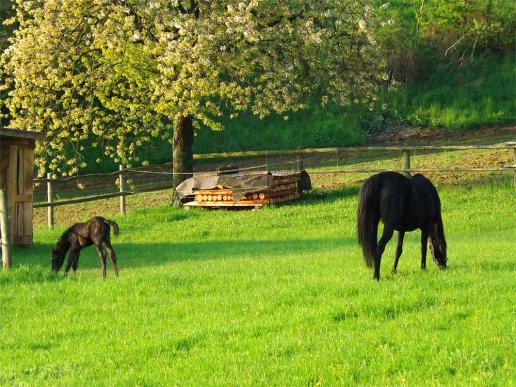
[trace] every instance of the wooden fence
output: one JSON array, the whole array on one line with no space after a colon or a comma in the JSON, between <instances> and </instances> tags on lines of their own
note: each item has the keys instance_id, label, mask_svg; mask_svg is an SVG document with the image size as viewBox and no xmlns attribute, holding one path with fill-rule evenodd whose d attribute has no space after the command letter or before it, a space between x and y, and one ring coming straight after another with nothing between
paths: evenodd
<instances>
[{"instance_id":1,"label":"wooden fence","mask_svg":"<svg viewBox=\"0 0 516 387\"><path fill-rule=\"evenodd\" d=\"M287 150L241 152L233 152L202 154L194 154L194 160L207 160L237 158L246 158L267 157L290 156L296 157L295 165L297 170L304 170L305 155L326 154L336 154L339 161L339 153L373 151L379 152L392 151L401 152L404 167L393 170L409 176L413 172L513 172L515 189L516 189L516 141L500 145L461 145L439 146L379 146L335 148L315 148ZM478 150L487 150L489 149L507 150L513 154L514 164L510 166L489 168L411 168L411 154L415 151ZM120 213L124 216L126 212L125 197L136 193L170 189L171 185L153 187L137 192L133 192L126 189L124 175L131 172L139 172L139 169L129 169L119 166L119 170L108 174L116 178L118 182L118 192L93 195L77 198L54 201L53 184L59 181L63 181L67 179L54 179L48 174L46 179L33 179L37 183L46 183L47 189L47 202L33 204L34 208L48 207L48 225L51 229L54 224L54 207L116 197L120 198ZM310 172L314 174L375 173L384 171L388 169L375 169L366 168L362 169L349 169L327 170L323 172ZM172 172L149 172L158 173L172 175ZM269 170L269 166L267 162L264 166Z\"/></svg>"}]
</instances>

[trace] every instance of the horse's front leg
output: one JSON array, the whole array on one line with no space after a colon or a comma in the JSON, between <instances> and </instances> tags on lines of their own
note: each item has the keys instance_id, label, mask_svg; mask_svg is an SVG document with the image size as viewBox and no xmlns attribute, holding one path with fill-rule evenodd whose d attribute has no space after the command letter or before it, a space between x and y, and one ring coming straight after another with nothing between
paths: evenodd
<instances>
[{"instance_id":1,"label":"horse's front leg","mask_svg":"<svg viewBox=\"0 0 516 387\"><path fill-rule=\"evenodd\" d=\"M379 281L380 277L380 272L381 258L386 246L387 242L391 239L394 232L394 228L388 225L384 225L383 233L378 244L376 254L374 258L374 279Z\"/></svg>"},{"instance_id":2,"label":"horse's front leg","mask_svg":"<svg viewBox=\"0 0 516 387\"><path fill-rule=\"evenodd\" d=\"M67 275L69 271L71 266L72 266L74 259L75 249L72 248L69 253L68 256L67 265L66 263L64 275L66 276Z\"/></svg>"},{"instance_id":3,"label":"horse's front leg","mask_svg":"<svg viewBox=\"0 0 516 387\"><path fill-rule=\"evenodd\" d=\"M423 228L421 234L421 270L426 270L426 264L427 246L428 242L429 234L428 228Z\"/></svg>"},{"instance_id":4,"label":"horse's front leg","mask_svg":"<svg viewBox=\"0 0 516 387\"><path fill-rule=\"evenodd\" d=\"M104 279L106 276L106 253L103 248L101 243L97 244L96 245L97 251L99 255L101 261L102 269L102 275Z\"/></svg>"},{"instance_id":5,"label":"horse's front leg","mask_svg":"<svg viewBox=\"0 0 516 387\"><path fill-rule=\"evenodd\" d=\"M78 266L78 262L80 254L80 249L77 249L74 254L72 264L72 266L73 270L75 276L77 271Z\"/></svg>"},{"instance_id":6,"label":"horse's front leg","mask_svg":"<svg viewBox=\"0 0 516 387\"><path fill-rule=\"evenodd\" d=\"M64 276L68 276L67 275L72 264L71 253L70 253L68 257L67 263L65 267Z\"/></svg>"},{"instance_id":7,"label":"horse's front leg","mask_svg":"<svg viewBox=\"0 0 516 387\"><path fill-rule=\"evenodd\" d=\"M394 263L392 269L392 274L395 274L397 271L397 267L399 259L402 253L402 249L403 241L405 233L404 231L398 231L397 246L396 250Z\"/></svg>"}]
</instances>

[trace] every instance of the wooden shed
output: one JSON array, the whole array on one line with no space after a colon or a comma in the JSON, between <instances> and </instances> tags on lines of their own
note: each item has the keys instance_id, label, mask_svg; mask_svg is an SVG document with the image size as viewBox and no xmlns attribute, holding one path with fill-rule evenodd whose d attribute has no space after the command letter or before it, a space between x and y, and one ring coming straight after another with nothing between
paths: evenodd
<instances>
[{"instance_id":1,"label":"wooden shed","mask_svg":"<svg viewBox=\"0 0 516 387\"><path fill-rule=\"evenodd\" d=\"M18 245L32 245L33 233L32 219L33 211L32 203L33 183L34 155L35 143L37 139L42 139L45 135L41 133L4 128L0 127L0 188L6 189L8 198L8 208L11 221L11 233L13 244Z\"/></svg>"}]
</instances>

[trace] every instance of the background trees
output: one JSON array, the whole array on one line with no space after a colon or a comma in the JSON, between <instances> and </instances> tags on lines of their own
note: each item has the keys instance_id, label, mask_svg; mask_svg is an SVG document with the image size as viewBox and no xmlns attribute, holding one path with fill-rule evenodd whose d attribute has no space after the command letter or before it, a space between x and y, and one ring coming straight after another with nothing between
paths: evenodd
<instances>
[{"instance_id":1,"label":"background trees","mask_svg":"<svg viewBox=\"0 0 516 387\"><path fill-rule=\"evenodd\" d=\"M13 126L48 132L47 140L40 145L38 165L63 174L74 174L83 166L82 152L87 141L101 145L107 155L122 163L138 161L137 149L154 137L168 138L173 130L174 170L178 174L191 172L194 128L202 124L213 129L221 129L220 117L227 116L234 118L246 110L259 117L301 109L313 94L323 105L331 101L338 104L369 103L374 99L375 85L383 78L381 52L375 39L376 15L366 2L356 0L315 2L309 1L208 1L66 0L26 1L18 0L15 20L19 25L11 46L2 56L6 89L11 91L6 102ZM176 184L187 175L176 175Z\"/></svg>"},{"instance_id":2,"label":"background trees","mask_svg":"<svg viewBox=\"0 0 516 387\"><path fill-rule=\"evenodd\" d=\"M0 3L0 19L11 16L10 1L18 6L14 23L0 28L0 48L9 46L5 39L17 29L11 48L2 54L2 124L48 132L48 139L38 150L40 171L47 167L59 174L75 173L82 167L90 168L104 152L116 163L142 163L152 157L153 162L170 160L172 133L176 133L176 172L191 170L191 142L195 140L201 152L282 147L347 145L365 140L368 134L393 124L466 128L514 121L513 95L514 7L503 0L440 0L344 1L226 1L220 2L147 0L51 0L43 1L9 0ZM382 90L373 110L369 111L378 84L391 85L382 79L383 62L387 61L390 80L402 83L398 91Z\"/></svg>"}]
</instances>

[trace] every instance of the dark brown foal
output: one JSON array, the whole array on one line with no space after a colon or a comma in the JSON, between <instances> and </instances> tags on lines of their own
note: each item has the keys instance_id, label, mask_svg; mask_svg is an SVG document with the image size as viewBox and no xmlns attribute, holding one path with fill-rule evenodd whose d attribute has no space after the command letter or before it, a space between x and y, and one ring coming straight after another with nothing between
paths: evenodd
<instances>
[{"instance_id":1,"label":"dark brown foal","mask_svg":"<svg viewBox=\"0 0 516 387\"><path fill-rule=\"evenodd\" d=\"M113 227L114 236L119 234L119 228L116 222L98 216L90 219L84 223L76 223L64 232L57 243L56 248L52 249L52 256L51 260L52 270L57 273L63 264L65 258L68 251L70 251L65 269L66 276L71 266L75 274L77 270L79 257L81 249L88 246L95 245L101 261L102 267L102 274L105 279L106 275L106 255L108 254L112 262L116 276L118 276L117 260L115 252L111 244L110 235L110 228Z\"/></svg>"}]
</instances>

